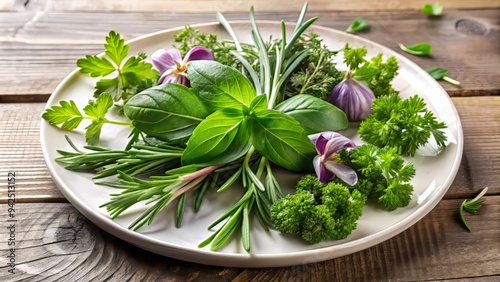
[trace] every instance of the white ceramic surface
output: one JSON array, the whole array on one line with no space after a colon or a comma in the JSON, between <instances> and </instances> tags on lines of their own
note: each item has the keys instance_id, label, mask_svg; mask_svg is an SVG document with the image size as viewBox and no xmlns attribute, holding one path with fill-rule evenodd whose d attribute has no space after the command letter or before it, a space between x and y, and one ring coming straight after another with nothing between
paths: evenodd
<instances>
[{"instance_id":1,"label":"white ceramic surface","mask_svg":"<svg viewBox=\"0 0 500 282\"><path fill-rule=\"evenodd\" d=\"M233 187L221 195L210 194L206 196L201 211L197 214L187 211L182 228L178 229L173 225L171 208L162 212L153 223L137 232L130 231L126 227L140 211L140 206L116 220L111 220L104 209L97 207L109 199L108 195L116 189L94 185L91 179L92 174L67 171L53 160L58 156L56 149L72 150L65 140L64 135L68 135L80 148L85 141L82 129L72 132L63 131L42 120L41 127L41 141L44 157L54 181L68 200L86 217L101 228L115 236L147 250L170 257L198 263L231 267L273 267L312 263L350 254L370 247L393 237L411 226L432 210L441 199L451 184L458 170L463 150L463 138L461 124L455 108L447 94L434 79L410 60L385 47L362 38L327 28L313 25L312 30L319 33L329 47L335 50L341 49L346 42L355 47L366 46L370 57L382 52L386 56L397 56L400 66L399 74L392 83L404 98L417 93L424 98L431 110L448 125L450 133L457 143L451 144L437 157L416 156L410 159L415 165L417 173L412 183L415 187L414 196L410 204L393 212L387 212L367 204L355 231L345 240L324 242L310 246L296 236L282 235L275 231L267 232L262 229L257 221L253 221L251 238L252 250L248 255L242 248L238 240L234 240L215 253L207 248L200 249L196 246L212 233L205 228L236 201L243 191L240 187ZM74 100L81 108L91 98L96 80L75 70L60 83L48 101L47 107L58 104L60 100ZM148 55L160 48L170 47L173 43L172 36L182 28L162 31L137 38L128 42L131 55L144 50ZM129 129L117 126L104 126L100 145L123 149ZM233 27L241 41L250 42L250 32L251 26L249 22L232 22ZM274 33L275 37L280 35L279 22L258 22L264 38ZM214 23L192 26L204 32L217 33L222 38L229 38L222 27ZM280 178L284 187L289 191L298 176L282 171ZM362 143L352 129L350 137L357 143ZM112 113L109 118L120 119L118 115ZM289 35L294 27L288 25ZM339 61L339 68L346 67Z\"/></svg>"}]
</instances>

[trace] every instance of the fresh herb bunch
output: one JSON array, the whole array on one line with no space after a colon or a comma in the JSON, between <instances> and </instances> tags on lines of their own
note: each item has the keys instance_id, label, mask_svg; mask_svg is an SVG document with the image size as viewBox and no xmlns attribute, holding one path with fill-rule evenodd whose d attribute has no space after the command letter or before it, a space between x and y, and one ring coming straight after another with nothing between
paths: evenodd
<instances>
[{"instance_id":1,"label":"fresh herb bunch","mask_svg":"<svg viewBox=\"0 0 500 282\"><path fill-rule=\"evenodd\" d=\"M202 46L214 53L215 61L190 61L184 74L191 87L170 83L157 85L158 74L141 54L127 58L129 48L117 33L111 31L106 40L106 58L88 56L78 61L81 71L95 77L117 74L113 79L103 78L96 83L98 97L83 108L84 116L73 101L63 101L45 111L43 119L66 130L73 130L85 119L92 121L86 129L87 146L80 150L68 139L75 152L57 151L62 155L56 160L68 169L77 171L90 170L96 172L94 179L107 178L95 183L119 189L102 206L114 219L138 203L144 203L147 209L128 227L135 230L151 223L162 210L177 203L175 225L181 226L188 196L195 196L193 211L199 211L204 194L211 189L223 192L240 180L245 193L230 209L208 227L215 232L198 246L217 250L241 232L242 248L251 252L250 233L253 215L266 231L274 223L278 229L288 233L299 233L309 242L345 238L355 228L367 196L375 197L388 211L408 204L412 189L408 182L414 173L413 166L404 164L398 154L408 149L404 144L395 149L387 148L379 149L369 145L341 153L342 161L356 168L360 181L352 189L341 183L320 184L317 179L306 177L299 184L297 194L285 197L273 173L273 167L277 165L292 171L307 172L312 171L312 159L318 153L307 135L327 131L339 131L347 128L348 122L344 112L324 100L343 76L331 58L338 53L328 49L316 33L303 34L317 18L305 21L306 3L291 35L287 36L285 22L281 23L281 38L266 40L262 38L252 9L250 13L253 44L240 43L230 25L220 13L217 17L233 39L220 41L215 34L203 34L188 26L174 37L183 56L194 46ZM397 127L408 124L430 130L438 142L446 137L439 131L442 125L430 117L418 101L400 105L390 84L398 69L396 59L391 57L384 62L381 55L367 61L365 48L352 49L347 45L344 49L345 62L358 78L386 99L377 107L384 108L384 103L401 111L394 116L378 109L376 118L365 124L365 138L371 138L383 146L393 146ZM91 145L98 142L102 126L107 123L131 126L130 140L124 151ZM105 116L114 103L123 100L121 112L128 120L124 122L108 120ZM366 132L382 132L382 139L368 136ZM144 175L158 170L164 174L150 176ZM289 216L295 220L295 225L286 223ZM381 124L389 124L390 128L380 128Z\"/></svg>"},{"instance_id":2,"label":"fresh herb bunch","mask_svg":"<svg viewBox=\"0 0 500 282\"><path fill-rule=\"evenodd\" d=\"M322 99L326 99L332 90L343 78L343 74L336 67L336 63L331 59L339 52L330 50L323 42L317 33L311 32L300 39L294 47L295 51L308 50L308 56L302 65L297 70L293 72L288 83L287 83L285 92L288 97L303 94L307 94Z\"/></svg>"},{"instance_id":3,"label":"fresh herb bunch","mask_svg":"<svg viewBox=\"0 0 500 282\"><path fill-rule=\"evenodd\" d=\"M372 90L376 98L385 95L389 95L393 93L397 93L397 91L393 89L391 83L393 79L398 73L399 65L395 56L388 57L384 62L382 54L379 54L369 60L366 59L367 51L366 47L354 48L346 44L343 50L344 56L344 62L352 72L355 79L362 82Z\"/></svg>"},{"instance_id":4,"label":"fresh herb bunch","mask_svg":"<svg viewBox=\"0 0 500 282\"><path fill-rule=\"evenodd\" d=\"M366 144L349 150L345 149L341 151L339 159L343 163L356 170L358 177L358 183L350 188L357 190L367 197L376 199L378 204L387 210L392 211L400 207L407 206L410 202L413 190L413 186L409 183L415 174L414 166L410 163L406 164L394 148L379 148L370 144ZM343 182L337 179L336 182Z\"/></svg>"},{"instance_id":5,"label":"fresh herb bunch","mask_svg":"<svg viewBox=\"0 0 500 282\"><path fill-rule=\"evenodd\" d=\"M443 122L439 122L434 114L426 108L426 104L421 97L415 95L403 100L397 93L387 96L383 96L375 99L372 107L373 113L361 122L358 132L362 140L380 147L390 147L395 148L397 153L408 156L414 156L418 147L426 144L432 136L435 140L438 146L445 146L447 138L445 134L442 130L448 126Z\"/></svg>"}]
</instances>

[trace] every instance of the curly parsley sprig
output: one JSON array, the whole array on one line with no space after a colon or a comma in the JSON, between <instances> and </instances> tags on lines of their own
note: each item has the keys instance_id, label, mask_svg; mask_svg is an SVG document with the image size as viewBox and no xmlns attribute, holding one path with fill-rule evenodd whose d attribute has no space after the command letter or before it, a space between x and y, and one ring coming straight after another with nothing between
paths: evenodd
<instances>
[{"instance_id":1,"label":"curly parsley sprig","mask_svg":"<svg viewBox=\"0 0 500 282\"><path fill-rule=\"evenodd\" d=\"M433 113L427 109L426 104L422 98L416 95L410 97L404 100L397 93L387 96L383 96L375 99L372 107L373 113L361 123L358 132L362 140L380 147L394 147L400 155L414 156L418 147L426 144L432 135L435 139L438 146L445 146L447 138L445 134L442 130L448 126L443 122L439 122Z\"/></svg>"}]
</instances>

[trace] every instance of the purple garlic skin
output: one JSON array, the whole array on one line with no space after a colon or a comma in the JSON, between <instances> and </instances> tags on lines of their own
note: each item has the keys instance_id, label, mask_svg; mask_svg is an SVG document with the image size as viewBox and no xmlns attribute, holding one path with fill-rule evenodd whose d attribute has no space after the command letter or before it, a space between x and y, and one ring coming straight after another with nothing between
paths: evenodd
<instances>
[{"instance_id":1,"label":"purple garlic skin","mask_svg":"<svg viewBox=\"0 0 500 282\"><path fill-rule=\"evenodd\" d=\"M372 113L372 108L373 100L375 97L371 89L362 83L354 79L351 72L348 71L344 80L335 86L327 100L329 102L344 111L351 122L360 122Z\"/></svg>"}]
</instances>

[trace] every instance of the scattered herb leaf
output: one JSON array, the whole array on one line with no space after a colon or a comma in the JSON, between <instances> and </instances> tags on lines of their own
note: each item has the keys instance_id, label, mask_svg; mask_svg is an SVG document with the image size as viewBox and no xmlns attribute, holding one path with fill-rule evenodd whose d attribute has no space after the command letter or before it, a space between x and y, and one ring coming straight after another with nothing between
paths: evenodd
<instances>
[{"instance_id":1,"label":"scattered herb leaf","mask_svg":"<svg viewBox=\"0 0 500 282\"><path fill-rule=\"evenodd\" d=\"M408 53L419 56L430 55L432 48L432 46L428 44L422 43L417 44L412 46L408 46L408 47L400 43L399 45L400 49Z\"/></svg>"},{"instance_id":2,"label":"scattered herb leaf","mask_svg":"<svg viewBox=\"0 0 500 282\"><path fill-rule=\"evenodd\" d=\"M438 16L442 14L443 10L443 5L439 2L437 2L433 5L429 4L425 4L425 5L421 10L422 13L434 16Z\"/></svg>"},{"instance_id":3,"label":"scattered herb leaf","mask_svg":"<svg viewBox=\"0 0 500 282\"><path fill-rule=\"evenodd\" d=\"M486 193L488 189L486 186L474 199L470 200L464 200L461 205L459 211L461 219L464 224L469 231L472 231L464 216L463 210L464 212L464 210L474 215L478 213L477 212L482 205L482 202L485 200L482 198Z\"/></svg>"},{"instance_id":4,"label":"scattered herb leaf","mask_svg":"<svg viewBox=\"0 0 500 282\"><path fill-rule=\"evenodd\" d=\"M356 18L358 19L353 20L349 27L345 30L346 32L350 33L354 33L358 31L365 31L370 30L371 27L366 20L361 18Z\"/></svg>"},{"instance_id":5,"label":"scattered herb leaf","mask_svg":"<svg viewBox=\"0 0 500 282\"><path fill-rule=\"evenodd\" d=\"M438 80L443 80L451 84L456 86L460 86L461 85L459 81L452 79L447 76L448 75L450 71L447 69L445 69L436 67L434 68L430 68L425 70L435 79Z\"/></svg>"}]
</instances>

